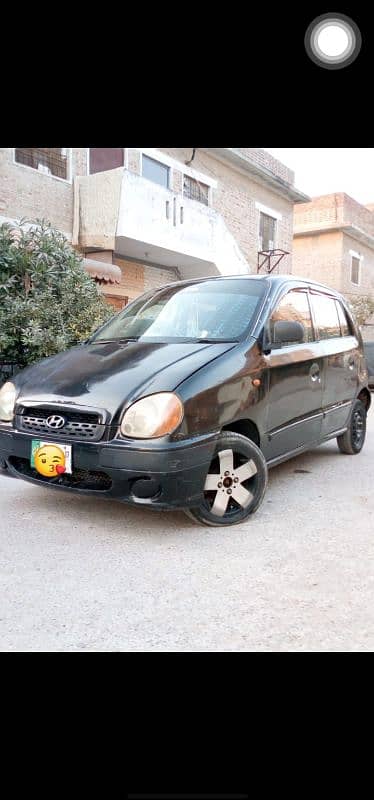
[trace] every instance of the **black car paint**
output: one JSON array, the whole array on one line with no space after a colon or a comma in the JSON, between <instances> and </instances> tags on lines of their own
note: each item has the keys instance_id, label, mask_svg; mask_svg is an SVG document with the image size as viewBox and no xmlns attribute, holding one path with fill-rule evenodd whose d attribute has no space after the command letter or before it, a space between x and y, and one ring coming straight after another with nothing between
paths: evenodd
<instances>
[{"instance_id":1,"label":"black car paint","mask_svg":"<svg viewBox=\"0 0 374 800\"><path fill-rule=\"evenodd\" d=\"M364 342L364 349L369 376L368 380L368 384L370 388L374 390L374 341Z\"/></svg>"},{"instance_id":2,"label":"black car paint","mask_svg":"<svg viewBox=\"0 0 374 800\"><path fill-rule=\"evenodd\" d=\"M76 347L45 360L24 370L19 376L22 380L22 403L26 402L86 406L101 410L105 424L117 425L124 410L140 397L162 391L172 391L190 375L233 347L233 343L214 344L174 343L156 343L141 341L120 342L114 341L109 343L90 343Z\"/></svg>"},{"instance_id":3,"label":"black car paint","mask_svg":"<svg viewBox=\"0 0 374 800\"><path fill-rule=\"evenodd\" d=\"M248 279L263 280L265 291L261 307L249 335L242 342L213 344L191 343L130 342L88 343L43 361L19 373L14 380L17 389L16 414L21 414L24 406L45 406L54 410L83 408L99 410L107 433L99 443L72 442L74 466L82 470L102 470L112 479L112 488L99 494L138 504L145 503L160 508L194 506L201 500L204 481L219 433L224 428L245 431L247 425L271 466L346 429L352 402L362 391L367 391L367 378L361 335L342 297L320 285L290 277L274 276ZM327 340L289 347L285 350L268 349L264 324L282 296L292 288L309 288L329 293L342 301L351 322L354 335L336 340ZM118 436L118 427L124 412L136 399L160 391L175 391L184 403L184 418L178 429L171 435L152 440L133 440ZM15 475L19 475L17 458L28 460L32 435L17 432L12 425L0 425L0 457ZM160 488L155 497L148 499L135 498L132 492L134 480L155 476ZM40 484L45 482L41 476L23 473L24 478ZM64 478L48 481L49 486L64 488ZM52 435L44 440L57 441L56 434ZM319 381L311 381L317 372ZM79 487L76 491L92 492Z\"/></svg>"}]
</instances>

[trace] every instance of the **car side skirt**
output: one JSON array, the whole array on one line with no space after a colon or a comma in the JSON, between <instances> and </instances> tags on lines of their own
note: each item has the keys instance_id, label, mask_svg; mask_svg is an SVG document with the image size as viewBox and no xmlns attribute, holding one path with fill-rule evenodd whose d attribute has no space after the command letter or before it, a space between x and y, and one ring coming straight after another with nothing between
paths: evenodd
<instances>
[{"instance_id":1,"label":"car side skirt","mask_svg":"<svg viewBox=\"0 0 374 800\"><path fill-rule=\"evenodd\" d=\"M281 455L266 462L269 469L285 461L301 454L310 450L318 447L325 442L336 437L341 435L345 433L347 429L347 426L328 434L326 437L299 447L287 453Z\"/></svg>"}]
</instances>

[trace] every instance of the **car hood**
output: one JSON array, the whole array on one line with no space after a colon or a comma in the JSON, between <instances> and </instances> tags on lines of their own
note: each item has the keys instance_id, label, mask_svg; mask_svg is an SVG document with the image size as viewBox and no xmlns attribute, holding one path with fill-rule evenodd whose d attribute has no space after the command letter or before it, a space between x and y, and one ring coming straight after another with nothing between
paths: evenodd
<instances>
[{"instance_id":1,"label":"car hood","mask_svg":"<svg viewBox=\"0 0 374 800\"><path fill-rule=\"evenodd\" d=\"M92 343L79 346L44 360L20 372L14 381L19 391L16 403L45 403L75 405L104 410L107 422L114 420L121 409L140 397L160 391L172 391L194 372L234 347L234 343L205 344L201 343L156 343L139 341L135 342Z\"/></svg>"}]
</instances>

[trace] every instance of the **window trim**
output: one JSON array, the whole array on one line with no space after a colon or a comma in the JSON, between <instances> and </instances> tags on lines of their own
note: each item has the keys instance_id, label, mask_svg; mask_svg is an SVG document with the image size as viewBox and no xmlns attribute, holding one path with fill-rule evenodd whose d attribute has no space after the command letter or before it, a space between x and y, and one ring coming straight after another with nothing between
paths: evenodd
<instances>
[{"instance_id":1,"label":"window trim","mask_svg":"<svg viewBox=\"0 0 374 800\"><path fill-rule=\"evenodd\" d=\"M335 302L338 307L338 314L340 326L341 334L341 338L346 338L347 336L351 336L356 335L351 331L353 331L353 327L350 319L342 302L338 298L334 298ZM348 330L347 334L342 333L342 328L340 319L339 314L339 307L346 322L346 326Z\"/></svg>"},{"instance_id":2,"label":"window trim","mask_svg":"<svg viewBox=\"0 0 374 800\"><path fill-rule=\"evenodd\" d=\"M72 166L72 148L66 148L67 152L68 178L64 178L40 171L28 165L22 164L16 161L15 154L15 150L18 148L12 148L13 152L13 164L19 167L48 178L52 178L63 183L72 184L73 173Z\"/></svg>"},{"instance_id":3,"label":"window trim","mask_svg":"<svg viewBox=\"0 0 374 800\"><path fill-rule=\"evenodd\" d=\"M361 271L363 256L356 252L357 251L349 250L350 260L350 267L349 280L352 286L360 287L361 283ZM357 283L352 280L352 270L353 258L359 261L358 272L358 281Z\"/></svg>"},{"instance_id":4,"label":"window trim","mask_svg":"<svg viewBox=\"0 0 374 800\"><path fill-rule=\"evenodd\" d=\"M181 161L176 160L176 159L161 152L154 148L132 148L134 149L138 149L141 155L144 154L149 157L159 161L173 170L189 176L201 182L206 184L212 188L217 188L217 181L209 176L185 164Z\"/></svg>"},{"instance_id":5,"label":"window trim","mask_svg":"<svg viewBox=\"0 0 374 800\"><path fill-rule=\"evenodd\" d=\"M101 174L99 173L91 173L90 170L90 150L93 148L86 148L86 175L89 176L97 174ZM118 167L113 169L123 169L128 168L128 148L122 148L123 150L123 156L124 156L123 160L124 162L122 167ZM104 170L107 171L111 171L109 170Z\"/></svg>"},{"instance_id":6,"label":"window trim","mask_svg":"<svg viewBox=\"0 0 374 800\"><path fill-rule=\"evenodd\" d=\"M173 168L167 163L163 162L161 158L155 158L151 155L144 151L140 151L140 176L146 180L150 180L152 184L158 185L165 189L171 190L173 183ZM149 159L157 162L168 169L168 183L166 187L159 184L151 179L150 179L143 175L143 157L145 155Z\"/></svg>"},{"instance_id":7,"label":"window trim","mask_svg":"<svg viewBox=\"0 0 374 800\"><path fill-rule=\"evenodd\" d=\"M340 336L320 338L320 330L315 318L313 304L310 299L310 303L311 311L313 316L313 320L315 331L317 335L316 341L321 342L338 339L339 338L346 338L342 335L341 330L339 315L337 310L338 320L339 324ZM321 296L337 302L337 298L329 293L309 288L308 293L312 296L321 297Z\"/></svg>"},{"instance_id":8,"label":"window trim","mask_svg":"<svg viewBox=\"0 0 374 800\"><path fill-rule=\"evenodd\" d=\"M256 201L255 204L255 208L260 212L272 217L278 221L282 220L282 214L274 209L266 206L261 203Z\"/></svg>"},{"instance_id":9,"label":"window trim","mask_svg":"<svg viewBox=\"0 0 374 800\"><path fill-rule=\"evenodd\" d=\"M194 177L188 174L187 172L183 171L182 176L182 197L188 201L191 200L200 204L208 208L212 206L212 187L204 181L202 179L201 181ZM208 191L207 196L207 204L200 201L195 198L191 198L184 194L184 180L185 176L189 178L197 183L200 183L207 187Z\"/></svg>"}]
</instances>

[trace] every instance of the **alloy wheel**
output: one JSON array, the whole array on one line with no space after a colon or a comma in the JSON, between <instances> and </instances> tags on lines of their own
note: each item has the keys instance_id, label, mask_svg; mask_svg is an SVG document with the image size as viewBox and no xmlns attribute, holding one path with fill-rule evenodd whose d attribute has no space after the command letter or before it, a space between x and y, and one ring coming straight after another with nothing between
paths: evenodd
<instances>
[{"instance_id":1,"label":"alloy wheel","mask_svg":"<svg viewBox=\"0 0 374 800\"><path fill-rule=\"evenodd\" d=\"M235 453L232 449L220 450L211 466L211 470L207 475L204 487L204 496L210 512L218 517L231 516L239 510L247 508L254 499L255 488L253 484L258 471L253 459L247 459L239 453Z\"/></svg>"}]
</instances>

